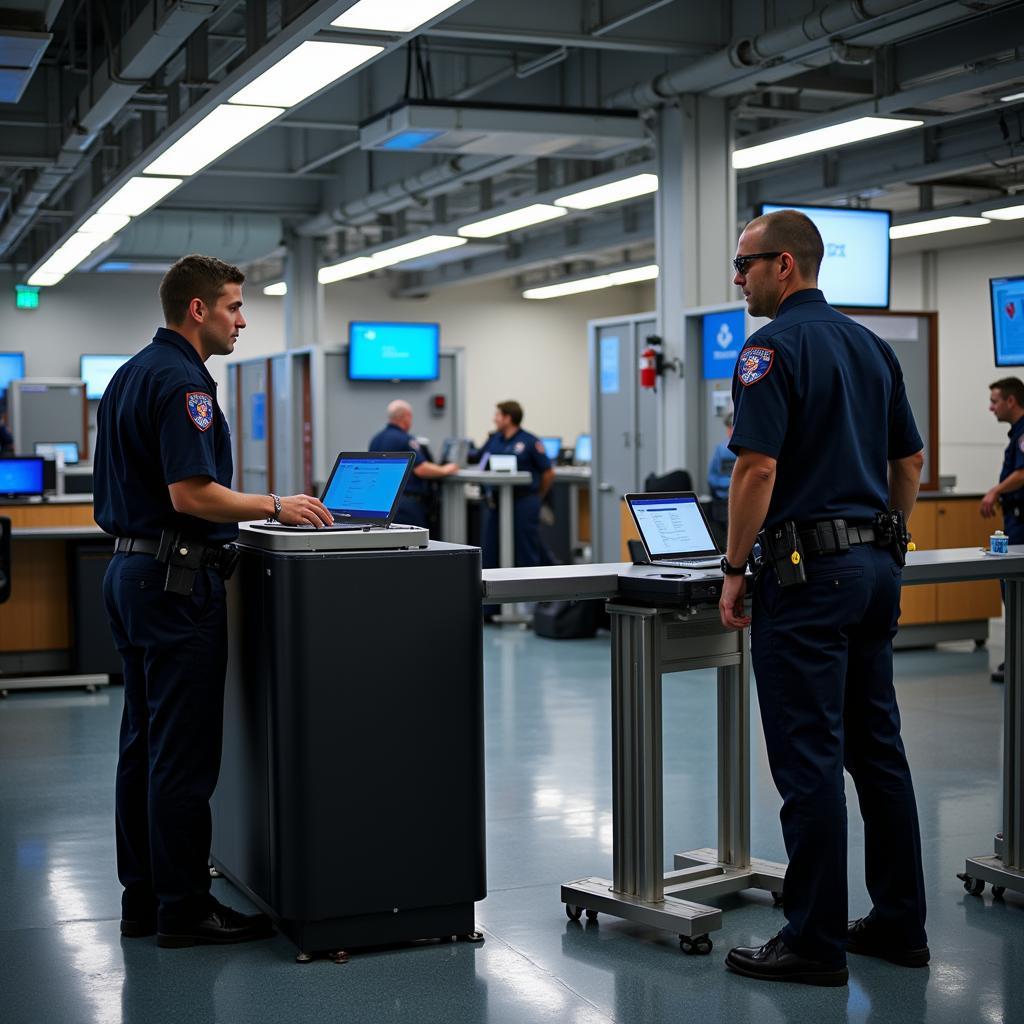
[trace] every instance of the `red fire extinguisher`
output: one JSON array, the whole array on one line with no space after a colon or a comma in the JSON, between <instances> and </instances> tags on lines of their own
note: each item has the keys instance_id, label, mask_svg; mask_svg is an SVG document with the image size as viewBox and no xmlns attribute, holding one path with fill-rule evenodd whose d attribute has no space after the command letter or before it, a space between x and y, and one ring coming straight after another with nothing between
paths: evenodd
<instances>
[{"instance_id":1,"label":"red fire extinguisher","mask_svg":"<svg viewBox=\"0 0 1024 1024\"><path fill-rule=\"evenodd\" d=\"M647 389L656 389L658 370L658 352L653 346L649 345L642 352L639 359L640 381L640 387Z\"/></svg>"}]
</instances>

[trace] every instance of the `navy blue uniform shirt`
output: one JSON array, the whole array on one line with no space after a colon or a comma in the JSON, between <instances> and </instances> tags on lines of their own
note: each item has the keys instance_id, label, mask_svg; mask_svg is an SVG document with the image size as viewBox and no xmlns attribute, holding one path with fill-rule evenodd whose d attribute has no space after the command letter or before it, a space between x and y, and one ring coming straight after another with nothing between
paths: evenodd
<instances>
[{"instance_id":1,"label":"navy blue uniform shirt","mask_svg":"<svg viewBox=\"0 0 1024 1024\"><path fill-rule=\"evenodd\" d=\"M415 437L394 424L389 423L371 439L368 450L372 452L410 452L414 453L413 469L427 460L422 447ZM411 471L403 493L409 495L422 495L427 493L427 482L419 478Z\"/></svg>"},{"instance_id":2,"label":"navy blue uniform shirt","mask_svg":"<svg viewBox=\"0 0 1024 1024\"><path fill-rule=\"evenodd\" d=\"M485 451L491 454L514 454L517 459L517 470L531 473L532 478L529 487L514 487L514 495L538 494L542 475L552 466L540 439L520 427L508 440L498 431L491 433L480 451L481 456Z\"/></svg>"},{"instance_id":3,"label":"navy blue uniform shirt","mask_svg":"<svg viewBox=\"0 0 1024 1024\"><path fill-rule=\"evenodd\" d=\"M1024 417L1020 417L1008 432L1009 441L1004 453L1004 459L999 478L1000 483L1012 473L1024 468ZM999 496L1005 513L1012 514L1014 509L1019 508L1024 512L1024 487Z\"/></svg>"},{"instance_id":4,"label":"navy blue uniform shirt","mask_svg":"<svg viewBox=\"0 0 1024 1024\"><path fill-rule=\"evenodd\" d=\"M165 528L178 530L187 538L218 544L233 541L238 535L237 524L212 522L174 511L167 485L192 477L208 477L229 488L233 472L229 428L216 400L216 384L195 349L178 332L160 327L148 346L117 370L103 394L97 413L97 436L94 463L94 516L101 529L114 536L157 539Z\"/></svg>"},{"instance_id":5,"label":"navy blue uniform shirt","mask_svg":"<svg viewBox=\"0 0 1024 1024\"><path fill-rule=\"evenodd\" d=\"M790 296L781 304L777 317L748 338L740 354L733 379L734 431L728 446L738 455L745 448L777 459L776 479L765 527L774 527L789 519L802 523L834 518L866 523L888 508L888 462L913 455L924 447L906 396L901 367L891 347L867 329L828 305L819 289L806 289Z\"/></svg>"}]
</instances>

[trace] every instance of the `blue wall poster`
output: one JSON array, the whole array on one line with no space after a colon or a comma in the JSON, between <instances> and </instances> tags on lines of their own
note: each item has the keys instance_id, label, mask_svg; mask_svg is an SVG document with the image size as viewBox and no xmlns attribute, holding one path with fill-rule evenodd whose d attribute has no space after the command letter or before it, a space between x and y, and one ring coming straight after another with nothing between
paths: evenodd
<instances>
[{"instance_id":1,"label":"blue wall poster","mask_svg":"<svg viewBox=\"0 0 1024 1024\"><path fill-rule=\"evenodd\" d=\"M600 361L600 394L617 394L620 390L620 338L613 336L607 336L600 339L599 357Z\"/></svg>"},{"instance_id":2,"label":"blue wall poster","mask_svg":"<svg viewBox=\"0 0 1024 1024\"><path fill-rule=\"evenodd\" d=\"M264 441L266 437L266 396L261 392L251 394L251 419L250 436L253 441Z\"/></svg>"},{"instance_id":3,"label":"blue wall poster","mask_svg":"<svg viewBox=\"0 0 1024 1024\"><path fill-rule=\"evenodd\" d=\"M703 378L707 380L724 379L731 379L739 353L745 340L745 312L742 308L720 312L706 314L703 319Z\"/></svg>"}]
</instances>

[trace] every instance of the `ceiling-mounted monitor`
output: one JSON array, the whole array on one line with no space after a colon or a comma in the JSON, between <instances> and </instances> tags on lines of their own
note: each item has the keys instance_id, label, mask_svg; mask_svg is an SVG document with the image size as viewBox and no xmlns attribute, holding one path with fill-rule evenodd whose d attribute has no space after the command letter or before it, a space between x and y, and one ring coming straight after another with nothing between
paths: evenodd
<instances>
[{"instance_id":1,"label":"ceiling-mounted monitor","mask_svg":"<svg viewBox=\"0 0 1024 1024\"><path fill-rule=\"evenodd\" d=\"M355 381L430 381L439 379L439 324L433 323L351 321L349 326L348 369L349 379Z\"/></svg>"},{"instance_id":2,"label":"ceiling-mounted monitor","mask_svg":"<svg viewBox=\"0 0 1024 1024\"><path fill-rule=\"evenodd\" d=\"M25 357L23 352L0 352L0 401L5 398L9 383L13 380L25 378Z\"/></svg>"},{"instance_id":3,"label":"ceiling-mounted monitor","mask_svg":"<svg viewBox=\"0 0 1024 1024\"><path fill-rule=\"evenodd\" d=\"M883 309L889 307L891 272L890 211L879 210L764 203L760 209L761 214L791 209L804 213L813 221L821 234L825 249L818 284L828 302L833 306Z\"/></svg>"},{"instance_id":4,"label":"ceiling-mounted monitor","mask_svg":"<svg viewBox=\"0 0 1024 1024\"><path fill-rule=\"evenodd\" d=\"M990 288L995 364L999 366L1024 366L1024 275L989 279Z\"/></svg>"},{"instance_id":5,"label":"ceiling-mounted monitor","mask_svg":"<svg viewBox=\"0 0 1024 1024\"><path fill-rule=\"evenodd\" d=\"M131 355L113 355L85 354L80 357L80 375L86 386L86 396L88 400L97 400L101 398L114 373L122 365L130 359Z\"/></svg>"}]
</instances>

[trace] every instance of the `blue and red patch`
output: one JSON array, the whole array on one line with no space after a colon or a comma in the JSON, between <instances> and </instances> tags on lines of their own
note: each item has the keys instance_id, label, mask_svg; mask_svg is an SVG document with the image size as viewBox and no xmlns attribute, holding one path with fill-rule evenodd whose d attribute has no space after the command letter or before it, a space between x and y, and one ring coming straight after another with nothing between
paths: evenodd
<instances>
[{"instance_id":1,"label":"blue and red patch","mask_svg":"<svg viewBox=\"0 0 1024 1024\"><path fill-rule=\"evenodd\" d=\"M213 421L213 401L210 395L202 392L189 392L186 396L186 407L189 418L200 431L206 431L211 425Z\"/></svg>"},{"instance_id":2,"label":"blue and red patch","mask_svg":"<svg viewBox=\"0 0 1024 1024\"><path fill-rule=\"evenodd\" d=\"M737 360L737 374L740 381L745 387L751 385L764 378L770 371L773 365L775 350L770 348L752 346L742 350Z\"/></svg>"}]
</instances>

